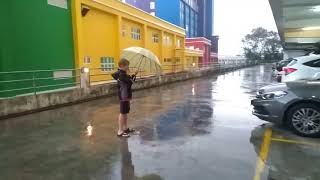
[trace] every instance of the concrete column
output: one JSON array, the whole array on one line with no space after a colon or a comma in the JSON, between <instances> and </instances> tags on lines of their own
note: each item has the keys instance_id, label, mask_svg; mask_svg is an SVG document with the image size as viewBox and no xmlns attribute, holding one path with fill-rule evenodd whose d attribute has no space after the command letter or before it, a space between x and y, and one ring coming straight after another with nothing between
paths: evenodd
<instances>
[{"instance_id":1,"label":"concrete column","mask_svg":"<svg viewBox=\"0 0 320 180\"><path fill-rule=\"evenodd\" d=\"M179 71L180 66L177 65L181 63L181 58L179 63L178 61L177 63L176 59L177 59L176 55L177 47L176 49L177 44L176 40L177 40L176 34L174 34L173 37L173 44L172 42L173 46L173 52L174 50L173 56L175 56L171 59L173 60L172 62L174 67L174 71L175 73L178 69Z\"/></svg>"},{"instance_id":2,"label":"concrete column","mask_svg":"<svg viewBox=\"0 0 320 180\"><path fill-rule=\"evenodd\" d=\"M117 58L115 59L120 60L122 44L122 16L118 15L117 18L117 28L118 32L116 45L118 49L117 54Z\"/></svg>"},{"instance_id":3,"label":"concrete column","mask_svg":"<svg viewBox=\"0 0 320 180\"><path fill-rule=\"evenodd\" d=\"M148 37L147 30L147 25L145 24L143 24L143 44L144 48L147 48L147 39L150 38L151 40L151 37Z\"/></svg>"},{"instance_id":4,"label":"concrete column","mask_svg":"<svg viewBox=\"0 0 320 180\"><path fill-rule=\"evenodd\" d=\"M85 41L83 37L84 37L83 33L82 20L83 20L82 13L82 8L81 1L79 0L72 0L72 22L73 28L74 44L75 62L75 64L76 68L80 68L82 66L84 58L84 45Z\"/></svg>"},{"instance_id":5,"label":"concrete column","mask_svg":"<svg viewBox=\"0 0 320 180\"><path fill-rule=\"evenodd\" d=\"M180 42L181 44L180 43L181 47L182 55L181 59L181 63L183 64L182 68L184 68L181 70L185 70L188 69L187 64L187 62L185 50L186 49L185 42L185 38L182 38L182 41Z\"/></svg>"},{"instance_id":6,"label":"concrete column","mask_svg":"<svg viewBox=\"0 0 320 180\"><path fill-rule=\"evenodd\" d=\"M85 67L83 67L81 68L80 77L80 88L83 88L87 94L88 91L89 93L90 85L90 75L89 68Z\"/></svg>"},{"instance_id":7,"label":"concrete column","mask_svg":"<svg viewBox=\"0 0 320 180\"><path fill-rule=\"evenodd\" d=\"M162 30L160 33L160 38L159 36L160 40L159 38L160 45L160 49L161 47L160 52L160 58L159 56L160 60L159 58L161 65L163 63L164 53L164 38L163 40L164 36L164 32Z\"/></svg>"}]
</instances>

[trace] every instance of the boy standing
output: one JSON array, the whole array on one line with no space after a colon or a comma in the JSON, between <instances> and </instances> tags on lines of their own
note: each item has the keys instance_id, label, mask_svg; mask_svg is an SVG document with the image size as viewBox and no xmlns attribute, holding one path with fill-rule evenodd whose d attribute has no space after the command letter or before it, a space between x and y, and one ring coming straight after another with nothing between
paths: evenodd
<instances>
[{"instance_id":1,"label":"boy standing","mask_svg":"<svg viewBox=\"0 0 320 180\"><path fill-rule=\"evenodd\" d=\"M118 126L119 126L117 134L118 137L130 137L129 133L131 133L135 131L136 130L128 128L127 122L128 118L128 114L130 111L130 101L132 97L132 85L136 78L136 74L132 75L132 76L128 75L129 67L130 62L126 59L121 59L118 64L119 68L117 72L113 73L112 76L116 81L117 79L118 94L120 102L120 112L118 122Z\"/></svg>"}]
</instances>

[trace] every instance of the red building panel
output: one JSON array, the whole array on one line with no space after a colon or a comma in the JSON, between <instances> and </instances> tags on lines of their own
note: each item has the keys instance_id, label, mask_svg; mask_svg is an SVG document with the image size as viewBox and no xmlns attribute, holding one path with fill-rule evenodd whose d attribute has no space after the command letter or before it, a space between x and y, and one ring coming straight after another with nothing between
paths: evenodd
<instances>
[{"instance_id":1,"label":"red building panel","mask_svg":"<svg viewBox=\"0 0 320 180\"><path fill-rule=\"evenodd\" d=\"M195 49L199 49L204 51L203 58L202 57L200 61L199 59L199 65L207 65L211 63L213 63L213 58L211 56L211 41L203 37L200 37L196 38L187 38L185 44L185 46L191 48L189 47L194 47Z\"/></svg>"}]
</instances>

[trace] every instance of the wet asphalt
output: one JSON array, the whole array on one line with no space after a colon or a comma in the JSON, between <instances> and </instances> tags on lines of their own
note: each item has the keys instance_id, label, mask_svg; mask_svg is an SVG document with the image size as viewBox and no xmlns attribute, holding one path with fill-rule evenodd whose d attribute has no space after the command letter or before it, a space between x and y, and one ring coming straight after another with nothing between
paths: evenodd
<instances>
[{"instance_id":1,"label":"wet asphalt","mask_svg":"<svg viewBox=\"0 0 320 180\"><path fill-rule=\"evenodd\" d=\"M7 180L157 180L249 180L257 178L263 180L320 180L320 141L316 139L308 139L296 136L284 128L260 120L251 114L252 109L250 102L258 88L275 82L271 76L271 65L261 65L235 71L220 75L211 75L206 77L135 92L129 121L131 126L140 131L140 135L134 135L128 139L120 139L116 137L117 119L119 107L116 97L104 98L89 102L2 121L0 123L0 179ZM267 158L262 165L263 171L257 175L257 162L261 156L261 146L264 142L264 133L267 127L272 130L272 137L279 141L271 141Z\"/></svg>"}]
</instances>

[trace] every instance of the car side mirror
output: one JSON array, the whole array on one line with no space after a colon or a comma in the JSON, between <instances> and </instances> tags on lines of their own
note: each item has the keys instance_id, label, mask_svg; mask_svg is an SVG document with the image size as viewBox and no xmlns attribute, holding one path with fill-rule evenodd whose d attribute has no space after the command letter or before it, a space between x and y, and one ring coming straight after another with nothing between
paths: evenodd
<instances>
[{"instance_id":1,"label":"car side mirror","mask_svg":"<svg viewBox=\"0 0 320 180\"><path fill-rule=\"evenodd\" d=\"M312 78L314 80L320 80L320 72L316 73L315 74Z\"/></svg>"}]
</instances>

